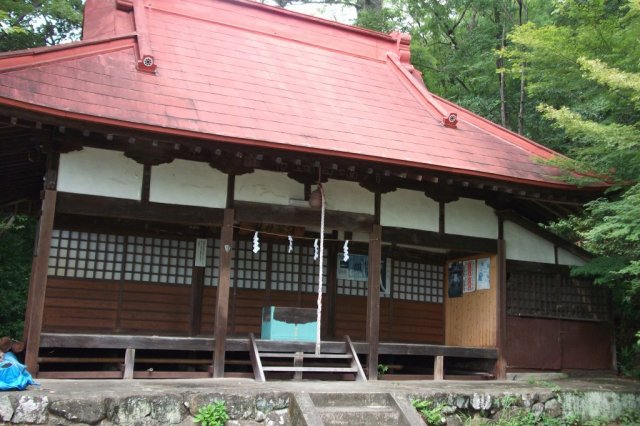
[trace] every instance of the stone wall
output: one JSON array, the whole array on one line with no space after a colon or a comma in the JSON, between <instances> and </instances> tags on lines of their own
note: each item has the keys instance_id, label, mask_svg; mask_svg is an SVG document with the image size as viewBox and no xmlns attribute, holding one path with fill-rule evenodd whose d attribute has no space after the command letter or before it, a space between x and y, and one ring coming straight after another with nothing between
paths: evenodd
<instances>
[{"instance_id":1,"label":"stone wall","mask_svg":"<svg viewBox=\"0 0 640 426\"><path fill-rule=\"evenodd\" d=\"M408 396L412 400L424 400L432 402L432 407L438 407L443 423L450 426L472 425L472 426L497 423L518 417L534 418L538 420L548 419L544 424L555 419L569 419L580 424L596 419L604 423L614 422L622 416L637 413L640 408L640 393L623 393L608 391L550 391L546 392L532 393L476 393L468 395L458 393L414 395Z\"/></svg>"},{"instance_id":2,"label":"stone wall","mask_svg":"<svg viewBox=\"0 0 640 426\"><path fill-rule=\"evenodd\" d=\"M186 392L160 395L128 396L123 398L81 399L65 399L57 400L52 397L12 394L0 395L0 420L2 425L19 424L51 424L60 425L97 424L105 426L112 425L194 425L194 416L201 407L220 400L225 401L230 420L227 425L247 425L281 426L290 424L289 415L290 395L287 393L273 392L255 394L201 393Z\"/></svg>"},{"instance_id":3,"label":"stone wall","mask_svg":"<svg viewBox=\"0 0 640 426\"><path fill-rule=\"evenodd\" d=\"M161 425L194 425L194 416L200 408L216 401L225 401L230 419L227 426L296 426L306 424L304 419L319 418L314 412L302 414L300 410L313 411L317 409L311 404L298 404L295 392L270 391L266 392L212 392L187 390L182 392L147 394L97 398L89 395L85 398L73 399L54 394L43 396L13 392L0 395L0 425L23 424L86 425L138 425L142 426ZM551 390L534 393L512 393L504 392L486 393L393 393L394 397L405 400L426 400L439 407L444 424L452 426L491 424L523 414L549 419L572 418L580 424L595 418L604 421L613 421L626 413L640 411L640 393L629 393L609 391L559 391ZM323 421L311 421L312 426L321 425Z\"/></svg>"}]
</instances>

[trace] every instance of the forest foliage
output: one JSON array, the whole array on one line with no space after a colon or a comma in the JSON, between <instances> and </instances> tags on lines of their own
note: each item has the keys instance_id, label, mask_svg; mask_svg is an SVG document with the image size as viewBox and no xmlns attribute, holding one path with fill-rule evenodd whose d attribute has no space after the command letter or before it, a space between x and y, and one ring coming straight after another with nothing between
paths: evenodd
<instances>
[{"instance_id":1,"label":"forest foliage","mask_svg":"<svg viewBox=\"0 0 640 426\"><path fill-rule=\"evenodd\" d=\"M302 3L340 4L355 7L358 25L385 32L397 30L412 34L412 63L422 72L426 85L431 91L568 156L556 162L567 170L567 178L581 185L590 184L594 179L607 181L611 186L604 196L588 204L583 214L552 224L551 229L596 254L587 266L573 269L575 274L593 276L597 283L610 286L614 291L618 313L622 314L619 341L623 345L632 345L640 317L640 145L640 0L384 0L272 0L274 4L284 7ZM80 31L82 0L0 0L0 51L52 44L77 37ZM574 171L586 173L587 179L575 179ZM15 234L8 232L2 237L2 241Z\"/></svg>"}]
</instances>

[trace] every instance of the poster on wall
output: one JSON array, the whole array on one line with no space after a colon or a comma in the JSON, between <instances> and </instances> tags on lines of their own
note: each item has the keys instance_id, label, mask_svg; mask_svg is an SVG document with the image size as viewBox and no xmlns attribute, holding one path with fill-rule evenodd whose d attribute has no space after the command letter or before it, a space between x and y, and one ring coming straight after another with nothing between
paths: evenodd
<instances>
[{"instance_id":1,"label":"poster on wall","mask_svg":"<svg viewBox=\"0 0 640 426\"><path fill-rule=\"evenodd\" d=\"M490 289L490 258L483 258L477 259L476 272L476 290L483 290Z\"/></svg>"},{"instance_id":2,"label":"poster on wall","mask_svg":"<svg viewBox=\"0 0 640 426\"><path fill-rule=\"evenodd\" d=\"M338 253L338 267L337 278L342 280L363 281L368 281L368 255L349 254L348 260L344 262L342 253Z\"/></svg>"},{"instance_id":3,"label":"poster on wall","mask_svg":"<svg viewBox=\"0 0 640 426\"><path fill-rule=\"evenodd\" d=\"M448 296L451 298L461 297L463 293L463 267L462 262L453 262L449 265L448 278L449 281L448 286Z\"/></svg>"},{"instance_id":4,"label":"poster on wall","mask_svg":"<svg viewBox=\"0 0 640 426\"><path fill-rule=\"evenodd\" d=\"M462 262L463 264L463 292L466 293L472 292L476 290L476 260L467 260Z\"/></svg>"},{"instance_id":5,"label":"poster on wall","mask_svg":"<svg viewBox=\"0 0 640 426\"><path fill-rule=\"evenodd\" d=\"M358 281L368 281L368 255L349 254L348 260L344 262L344 254L340 251L338 254L338 264L337 279L341 280ZM391 261L384 257L381 261L380 282L380 295L390 295L391 269L387 264Z\"/></svg>"}]
</instances>

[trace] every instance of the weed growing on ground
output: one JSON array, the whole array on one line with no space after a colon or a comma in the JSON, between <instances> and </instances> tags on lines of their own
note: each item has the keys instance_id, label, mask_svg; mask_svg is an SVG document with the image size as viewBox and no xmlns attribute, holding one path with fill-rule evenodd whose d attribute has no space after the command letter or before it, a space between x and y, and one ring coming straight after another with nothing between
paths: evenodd
<instances>
[{"instance_id":1,"label":"weed growing on ground","mask_svg":"<svg viewBox=\"0 0 640 426\"><path fill-rule=\"evenodd\" d=\"M389 367L386 365L381 363L380 365L379 363L377 367L378 371L378 376L380 377L384 375L389 372Z\"/></svg>"},{"instance_id":2,"label":"weed growing on ground","mask_svg":"<svg viewBox=\"0 0 640 426\"><path fill-rule=\"evenodd\" d=\"M640 425L640 413L632 410L628 410L623 413L618 420L620 426L635 426Z\"/></svg>"},{"instance_id":3,"label":"weed growing on ground","mask_svg":"<svg viewBox=\"0 0 640 426\"><path fill-rule=\"evenodd\" d=\"M229 416L227 412L225 401L217 401L200 408L194 419L194 423L201 423L201 426L224 426L229 419Z\"/></svg>"},{"instance_id":4,"label":"weed growing on ground","mask_svg":"<svg viewBox=\"0 0 640 426\"><path fill-rule=\"evenodd\" d=\"M442 425L444 422L444 417L442 413L444 408L444 404L437 404L433 401L425 400L412 400L411 402L413 406L419 411L426 423L430 426Z\"/></svg>"},{"instance_id":5,"label":"weed growing on ground","mask_svg":"<svg viewBox=\"0 0 640 426\"><path fill-rule=\"evenodd\" d=\"M504 408L508 408L515 405L519 402L520 398L514 395L506 395L499 400L499 406Z\"/></svg>"},{"instance_id":6,"label":"weed growing on ground","mask_svg":"<svg viewBox=\"0 0 640 426\"><path fill-rule=\"evenodd\" d=\"M528 384L533 385L543 386L548 388L553 392L558 394L561 390L560 386L552 382L547 381L543 380L537 380L533 378L528 379Z\"/></svg>"}]
</instances>

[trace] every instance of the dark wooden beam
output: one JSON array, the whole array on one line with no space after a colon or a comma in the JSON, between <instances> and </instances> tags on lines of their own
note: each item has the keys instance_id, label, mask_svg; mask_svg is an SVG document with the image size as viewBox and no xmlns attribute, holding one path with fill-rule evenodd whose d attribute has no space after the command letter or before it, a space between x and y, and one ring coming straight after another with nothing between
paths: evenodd
<instances>
[{"instance_id":1,"label":"dark wooden beam","mask_svg":"<svg viewBox=\"0 0 640 426\"><path fill-rule=\"evenodd\" d=\"M506 245L504 239L498 239L497 269L497 288L496 297L497 301L496 306L496 342L498 349L499 357L495 365L495 375L498 380L506 380L507 367L507 363L505 355L507 339L506 338L506 316L507 318L506 297Z\"/></svg>"},{"instance_id":2,"label":"dark wooden beam","mask_svg":"<svg viewBox=\"0 0 640 426\"><path fill-rule=\"evenodd\" d=\"M377 374L379 343L380 297L379 292L380 288L381 266L381 249L382 229L380 225L376 224L372 228L370 235L368 256L369 260L368 297L367 298L367 326L366 335L369 346L369 351L367 361L368 380L377 380Z\"/></svg>"},{"instance_id":3,"label":"dark wooden beam","mask_svg":"<svg viewBox=\"0 0 640 426\"><path fill-rule=\"evenodd\" d=\"M233 241L234 209L225 209L221 237L220 264L220 273L216 301L217 303L215 317L215 345L213 365L213 378L224 378L224 372L229 306L229 296L231 264L233 255Z\"/></svg>"},{"instance_id":4,"label":"dark wooden beam","mask_svg":"<svg viewBox=\"0 0 640 426\"><path fill-rule=\"evenodd\" d=\"M130 219L146 221L205 226L220 225L223 219L223 209L175 205L160 203L144 203L134 200L80 194L64 193L59 193L57 211L61 213L89 216L123 219Z\"/></svg>"},{"instance_id":5,"label":"dark wooden beam","mask_svg":"<svg viewBox=\"0 0 640 426\"><path fill-rule=\"evenodd\" d=\"M202 315L205 272L205 267L198 267L194 266L192 274L192 282L190 298L190 331L191 335L196 335L200 334Z\"/></svg>"},{"instance_id":6,"label":"dark wooden beam","mask_svg":"<svg viewBox=\"0 0 640 426\"><path fill-rule=\"evenodd\" d=\"M149 198L150 196L150 192L151 170L151 164L144 164L143 169L142 185L141 192L141 199L142 203L147 203L151 200Z\"/></svg>"},{"instance_id":7,"label":"dark wooden beam","mask_svg":"<svg viewBox=\"0 0 640 426\"><path fill-rule=\"evenodd\" d=\"M36 375L38 371L38 358L40 346L40 336L42 329L44 306L48 272L48 265L54 219L56 207L57 193L54 189L45 189L43 198L41 216L39 221L34 260L28 299L29 312L26 348L25 363L28 369L32 374Z\"/></svg>"},{"instance_id":8,"label":"dark wooden beam","mask_svg":"<svg viewBox=\"0 0 640 426\"><path fill-rule=\"evenodd\" d=\"M319 211L310 208L291 206L281 206L259 203L236 201L235 206L237 220L241 222L268 223L295 226L317 226L319 218ZM348 229L354 231L369 231L374 222L374 216L365 214L331 211L327 211L325 217L325 227L328 229Z\"/></svg>"},{"instance_id":9,"label":"dark wooden beam","mask_svg":"<svg viewBox=\"0 0 640 426\"><path fill-rule=\"evenodd\" d=\"M226 208L233 208L234 206L235 194L235 175L231 174L227 176L226 204Z\"/></svg>"},{"instance_id":10,"label":"dark wooden beam","mask_svg":"<svg viewBox=\"0 0 640 426\"><path fill-rule=\"evenodd\" d=\"M385 242L391 243L431 247L469 252L484 253L497 253L497 240L485 238L464 236L449 234L442 234L438 232L416 230L412 229L393 227L383 227L382 232L382 238Z\"/></svg>"}]
</instances>

